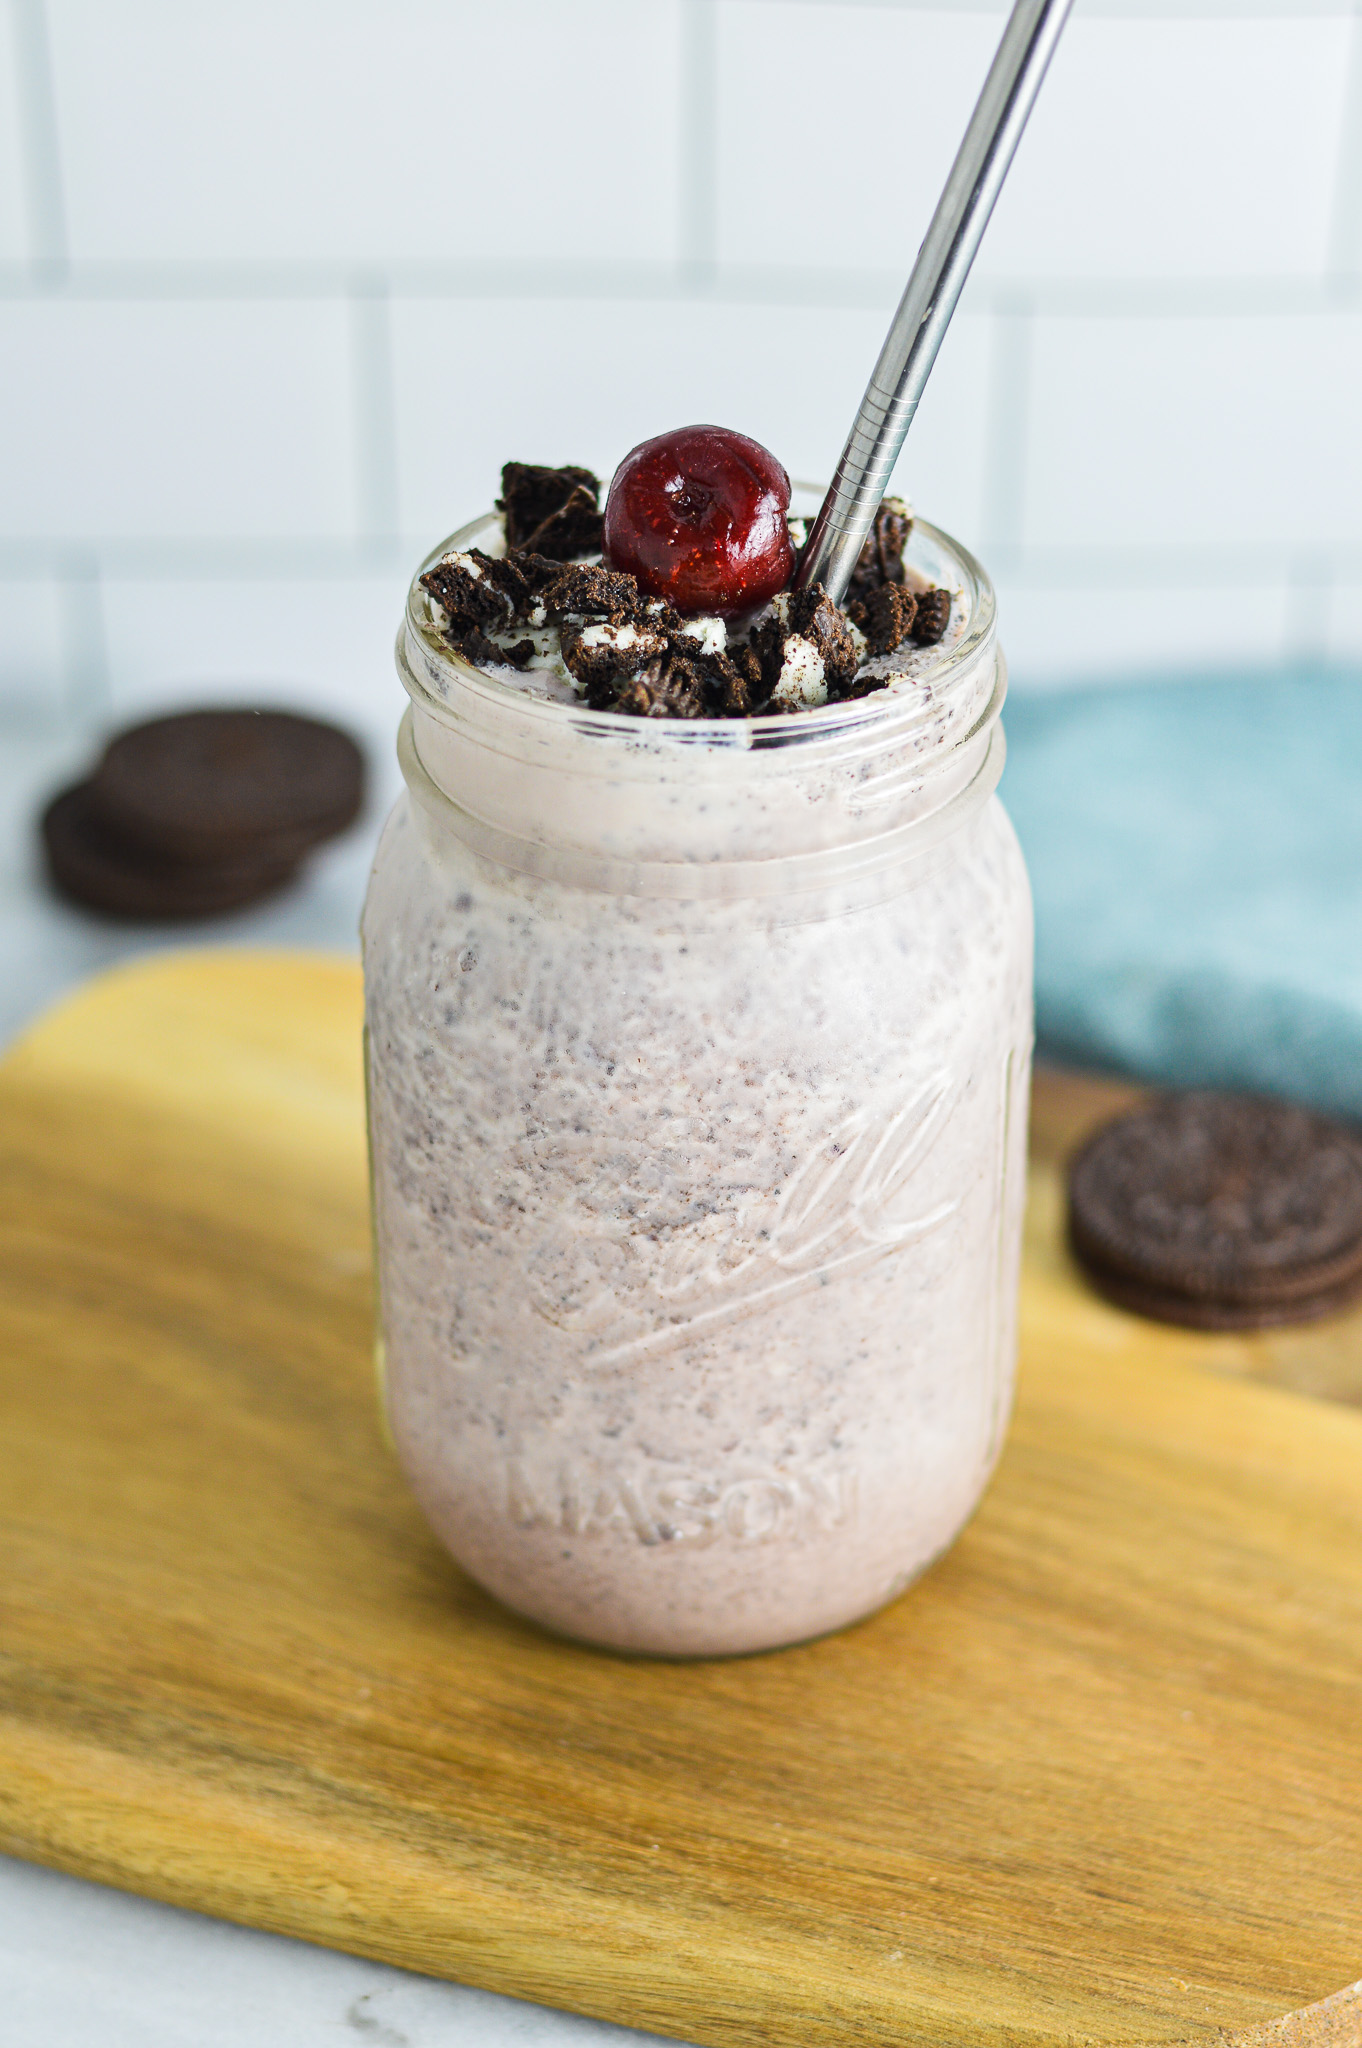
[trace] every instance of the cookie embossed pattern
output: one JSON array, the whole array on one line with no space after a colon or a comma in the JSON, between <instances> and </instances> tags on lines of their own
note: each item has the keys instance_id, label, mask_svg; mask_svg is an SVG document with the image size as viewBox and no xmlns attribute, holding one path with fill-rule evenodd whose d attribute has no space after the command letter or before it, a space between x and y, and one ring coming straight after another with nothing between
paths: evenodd
<instances>
[{"instance_id":1,"label":"cookie embossed pattern","mask_svg":"<svg viewBox=\"0 0 1362 2048\"><path fill-rule=\"evenodd\" d=\"M461 1564L504 1602L555 1630L633 1653L706 1656L775 1647L839 1627L891 1598L954 1539L986 1485L1010 1405L1030 1037L1030 904L1020 852L996 797L1003 673L987 578L949 538L919 523L907 545L905 574L956 593L954 628L885 690L783 716L643 719L534 695L479 668L434 632L416 582L398 655L412 703L400 749L408 791L384 830L364 920L375 1202L389 1419L399 1456L431 1522Z\"/></svg>"}]
</instances>

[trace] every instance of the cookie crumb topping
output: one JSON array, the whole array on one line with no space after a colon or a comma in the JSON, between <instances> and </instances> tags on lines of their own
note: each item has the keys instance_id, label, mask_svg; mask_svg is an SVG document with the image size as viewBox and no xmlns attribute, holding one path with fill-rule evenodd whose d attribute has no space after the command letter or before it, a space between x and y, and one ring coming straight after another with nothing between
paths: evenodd
<instances>
[{"instance_id":1,"label":"cookie crumb topping","mask_svg":"<svg viewBox=\"0 0 1362 2048\"><path fill-rule=\"evenodd\" d=\"M602 545L603 517L599 509L600 480L587 468L572 465L556 468L509 461L502 469L502 495L496 504L505 516L508 552L522 550L562 562L584 554L599 552Z\"/></svg>"},{"instance_id":2,"label":"cookie crumb topping","mask_svg":"<svg viewBox=\"0 0 1362 2048\"><path fill-rule=\"evenodd\" d=\"M821 585L782 591L751 619L727 623L717 615L684 616L641 589L634 575L601 560L600 481L578 465L554 468L512 462L503 467L501 499L508 552L497 558L477 548L452 550L421 576L435 628L455 651L478 667L543 670L567 683L590 708L649 718L746 718L864 697L893 679L868 665L911 642L923 648L940 642L951 624L952 596L946 588L912 589L906 580L904 552L913 516L902 499L884 499L857 564L846 609L835 605ZM813 522L790 517L792 544L802 546Z\"/></svg>"}]
</instances>

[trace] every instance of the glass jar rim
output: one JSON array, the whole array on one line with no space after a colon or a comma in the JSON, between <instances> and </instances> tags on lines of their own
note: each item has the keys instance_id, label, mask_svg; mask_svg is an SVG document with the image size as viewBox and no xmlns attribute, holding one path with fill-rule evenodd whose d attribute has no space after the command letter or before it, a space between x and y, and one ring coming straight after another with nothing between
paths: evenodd
<instances>
[{"instance_id":1,"label":"glass jar rim","mask_svg":"<svg viewBox=\"0 0 1362 2048\"><path fill-rule=\"evenodd\" d=\"M490 511L465 524L435 546L421 562L410 583L396 649L398 673L406 691L424 712L445 723L456 716L452 703L423 682L409 653L412 640L420 647L427 665L446 672L461 694L520 717L544 733L556 729L601 738L638 738L642 729L651 744L687 748L763 750L858 734L889 722L906 730L932 714L934 692L921 688L952 672L965 671L987 648L996 631L996 598L990 578L972 553L942 529L915 516L909 543L910 563L913 537L923 534L963 575L967 607L965 632L936 661L912 675L913 691L885 689L793 713L768 713L748 718L640 719L555 699L538 697L495 680L448 646L428 617L421 577L452 549L474 547L500 520Z\"/></svg>"}]
</instances>

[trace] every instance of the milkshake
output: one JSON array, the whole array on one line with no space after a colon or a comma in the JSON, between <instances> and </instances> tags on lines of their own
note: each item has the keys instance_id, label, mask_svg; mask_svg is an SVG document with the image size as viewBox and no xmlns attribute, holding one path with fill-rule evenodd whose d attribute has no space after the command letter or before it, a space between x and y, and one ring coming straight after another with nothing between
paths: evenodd
<instances>
[{"instance_id":1,"label":"milkshake","mask_svg":"<svg viewBox=\"0 0 1362 2048\"><path fill-rule=\"evenodd\" d=\"M569 614L565 583L537 621L533 590L503 623L488 592L474 643L436 594L503 577L511 512L478 519L433 554L412 585L397 658L411 701L399 744L406 788L380 843L364 918L372 1150L385 1399L397 1453L431 1523L462 1566L501 1600L551 1629L626 1652L695 1657L772 1648L838 1628L893 1598L951 1542L975 1507L999 1451L1011 1400L1031 1026L1029 898L1021 856L997 797L1004 679L989 582L965 551L926 523L886 520L891 572L834 620L812 598L748 581L735 608L685 611L640 587L613 618ZM924 600L934 636L874 649ZM741 711L715 648L759 702ZM803 532L787 514L791 560Z\"/></svg>"}]
</instances>

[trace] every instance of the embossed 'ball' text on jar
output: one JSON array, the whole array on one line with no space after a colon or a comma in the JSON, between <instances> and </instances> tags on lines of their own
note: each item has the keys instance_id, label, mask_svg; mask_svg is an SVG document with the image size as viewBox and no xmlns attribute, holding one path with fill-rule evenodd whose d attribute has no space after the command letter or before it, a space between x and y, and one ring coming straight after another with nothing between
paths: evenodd
<instances>
[{"instance_id":1,"label":"embossed 'ball' text on jar","mask_svg":"<svg viewBox=\"0 0 1362 2048\"><path fill-rule=\"evenodd\" d=\"M1019 847L997 798L1004 677L988 580L957 544L920 522L907 553L910 569L957 592L956 630L905 685L803 714L746 721L637 720L527 695L471 668L437 636L414 583L398 657L411 702L398 744L407 787L383 834L363 918L372 1156L384 1396L398 1456L432 1525L463 1567L503 1602L556 1631L631 1652L704 1656L772 1648L837 1628L890 1600L953 1540L977 1504L999 1452L1012 1396L1031 1026L1031 902ZM455 538L499 552L498 528L486 519Z\"/></svg>"}]
</instances>

